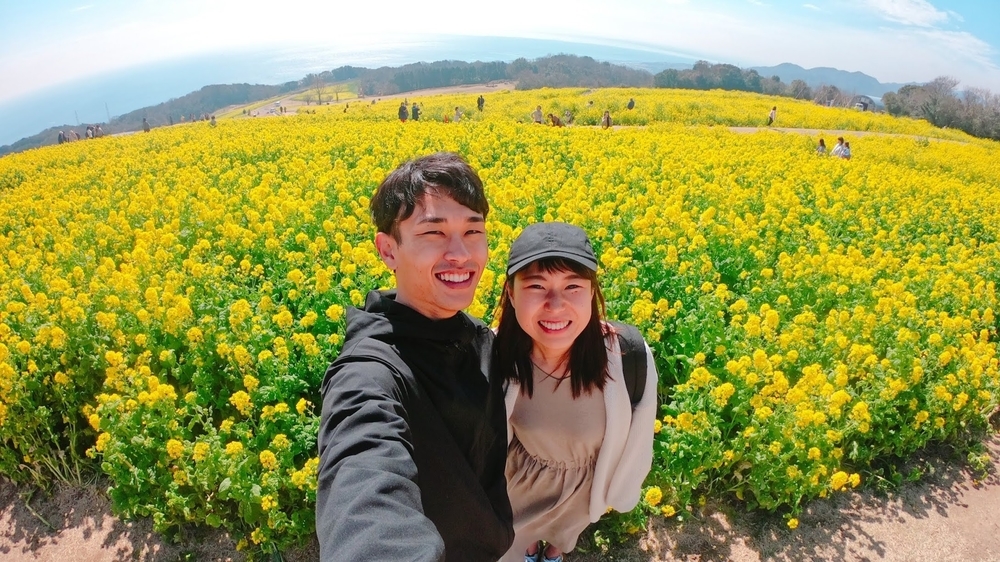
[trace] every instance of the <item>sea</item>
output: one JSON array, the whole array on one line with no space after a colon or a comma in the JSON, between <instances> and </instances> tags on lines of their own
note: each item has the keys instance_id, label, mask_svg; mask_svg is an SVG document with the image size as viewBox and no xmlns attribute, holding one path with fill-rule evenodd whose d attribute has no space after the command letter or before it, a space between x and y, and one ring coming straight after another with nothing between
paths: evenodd
<instances>
[{"instance_id":1,"label":"sea","mask_svg":"<svg viewBox=\"0 0 1000 562\"><path fill-rule=\"evenodd\" d=\"M180 97L208 85L233 83L278 84L300 79L310 73L316 73L348 65L371 68L444 60L481 61L511 61L522 57L530 59L559 54L571 54L657 72L666 68L690 66L697 59L693 56L642 47L626 47L557 40L492 37L443 36L430 39L408 40L360 48L320 46L274 48L214 53L147 64L63 84L0 103L0 145L9 144L53 126L105 123L115 116Z\"/></svg>"}]
</instances>

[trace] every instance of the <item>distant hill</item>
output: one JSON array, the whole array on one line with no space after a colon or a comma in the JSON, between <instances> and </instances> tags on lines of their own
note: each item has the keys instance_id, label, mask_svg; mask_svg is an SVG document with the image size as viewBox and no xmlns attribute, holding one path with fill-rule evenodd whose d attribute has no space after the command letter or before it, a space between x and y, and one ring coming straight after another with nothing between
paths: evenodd
<instances>
[{"instance_id":1,"label":"distant hill","mask_svg":"<svg viewBox=\"0 0 1000 562\"><path fill-rule=\"evenodd\" d=\"M850 72L827 67L821 67L809 69L790 63L783 63L776 66L750 67L764 77L778 76L783 82L789 83L795 80L802 80L812 88L817 88L823 85L835 86L842 91L879 97L888 92L894 92L908 84L900 83L882 83L873 77L860 72Z\"/></svg>"},{"instance_id":2,"label":"distant hill","mask_svg":"<svg viewBox=\"0 0 1000 562\"><path fill-rule=\"evenodd\" d=\"M231 105L244 104L311 87L317 79L324 83L335 83L350 80L355 81L361 91L368 94L387 95L429 88L485 83L495 80L516 80L518 90L546 87L604 87L625 86L648 87L653 85L653 75L648 71L574 55L560 54L531 60L519 58L509 63L500 61L488 62L439 61L373 69L349 66L306 76L301 79L276 86L241 84L213 85L161 104L141 108L112 119L110 124L101 124L105 134L141 130L143 116L153 127L180 122L181 117L200 117ZM82 137L86 127L66 125L53 127L9 145L0 147L0 156L11 153L56 143L59 130L76 130Z\"/></svg>"},{"instance_id":3,"label":"distant hill","mask_svg":"<svg viewBox=\"0 0 1000 562\"><path fill-rule=\"evenodd\" d=\"M269 98L299 88L298 81L278 86L242 84L216 85L205 86L199 90L178 98L152 106L146 107L112 118L110 122L101 124L105 134L140 130L144 116L154 126L180 122L181 118L200 117L231 105L244 104ZM22 139L10 145L0 146L0 156L56 143L59 130L68 132L74 129L83 139L87 124L75 125L66 124L49 128L37 134Z\"/></svg>"}]
</instances>

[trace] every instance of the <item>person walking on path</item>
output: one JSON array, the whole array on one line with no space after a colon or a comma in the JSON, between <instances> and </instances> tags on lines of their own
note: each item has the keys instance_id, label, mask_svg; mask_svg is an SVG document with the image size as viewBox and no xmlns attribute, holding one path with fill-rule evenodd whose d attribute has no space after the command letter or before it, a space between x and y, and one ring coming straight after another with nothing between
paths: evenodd
<instances>
[{"instance_id":1,"label":"person walking on path","mask_svg":"<svg viewBox=\"0 0 1000 562\"><path fill-rule=\"evenodd\" d=\"M776 106L773 106L771 110L768 115L767 126L771 126L774 122L776 118Z\"/></svg>"},{"instance_id":2,"label":"person walking on path","mask_svg":"<svg viewBox=\"0 0 1000 562\"><path fill-rule=\"evenodd\" d=\"M405 101L400 103L401 104L398 110L398 117L401 122L406 122L409 114Z\"/></svg>"},{"instance_id":3,"label":"person walking on path","mask_svg":"<svg viewBox=\"0 0 1000 562\"><path fill-rule=\"evenodd\" d=\"M479 176L459 155L451 153L437 153L404 163L382 180L369 204L377 232L374 241L379 257L396 278L395 291L369 291L363 308L347 310L346 335L340 354L329 367L322 382L322 410L317 441L319 458L316 509L316 532L322 561L400 560L446 562L495 562L508 550L513 539L512 517L504 475L507 445L503 386L487 376L493 333L485 324L462 311L471 304L488 259L486 220L489 208Z\"/></svg>"},{"instance_id":4,"label":"person walking on path","mask_svg":"<svg viewBox=\"0 0 1000 562\"><path fill-rule=\"evenodd\" d=\"M514 517L515 541L502 560L506 562L561 562L563 553L573 550L581 532L611 509L627 513L639 502L642 484L651 467L658 378L650 349L635 327L604 322L604 303L597 274L598 262L585 231L568 223L533 223L511 244L507 268L507 279L500 298L499 320L491 365L491 378L505 381L508 449L507 484Z\"/></svg>"},{"instance_id":5,"label":"person walking on path","mask_svg":"<svg viewBox=\"0 0 1000 562\"><path fill-rule=\"evenodd\" d=\"M538 105L535 111L531 113L532 120L533 118L534 123L541 124L543 123L543 113L540 105Z\"/></svg>"},{"instance_id":6,"label":"person walking on path","mask_svg":"<svg viewBox=\"0 0 1000 562\"><path fill-rule=\"evenodd\" d=\"M612 125L612 119L609 112L606 109L601 120L601 125L602 129L609 129Z\"/></svg>"}]
</instances>

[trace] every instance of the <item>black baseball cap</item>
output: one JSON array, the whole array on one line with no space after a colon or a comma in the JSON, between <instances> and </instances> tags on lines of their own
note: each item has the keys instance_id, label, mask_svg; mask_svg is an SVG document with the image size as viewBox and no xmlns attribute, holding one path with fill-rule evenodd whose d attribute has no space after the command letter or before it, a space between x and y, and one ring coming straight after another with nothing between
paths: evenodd
<instances>
[{"instance_id":1,"label":"black baseball cap","mask_svg":"<svg viewBox=\"0 0 1000 562\"><path fill-rule=\"evenodd\" d=\"M545 222L528 225L511 245L506 273L510 277L531 263L540 259L554 257L563 258L577 263L597 272L597 259L586 233L583 229L567 223L557 222Z\"/></svg>"}]
</instances>

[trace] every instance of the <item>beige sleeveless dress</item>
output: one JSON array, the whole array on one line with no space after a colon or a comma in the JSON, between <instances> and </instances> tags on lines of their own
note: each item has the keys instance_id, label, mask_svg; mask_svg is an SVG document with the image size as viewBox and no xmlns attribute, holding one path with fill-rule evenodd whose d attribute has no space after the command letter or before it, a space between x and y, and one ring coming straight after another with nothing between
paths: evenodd
<instances>
[{"instance_id":1,"label":"beige sleeveless dress","mask_svg":"<svg viewBox=\"0 0 1000 562\"><path fill-rule=\"evenodd\" d=\"M574 549L579 535L590 523L590 498L596 460L604 438L606 421L604 397L601 391L583 394L574 400L569 379L558 381L535 367L534 372L534 391L531 399L525 395L518 396L511 417L513 434L508 450L506 473L508 491L513 510L515 538L512 547L502 559L506 562L521 562L527 546L542 539L567 553Z\"/></svg>"}]
</instances>

